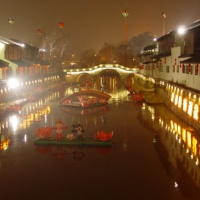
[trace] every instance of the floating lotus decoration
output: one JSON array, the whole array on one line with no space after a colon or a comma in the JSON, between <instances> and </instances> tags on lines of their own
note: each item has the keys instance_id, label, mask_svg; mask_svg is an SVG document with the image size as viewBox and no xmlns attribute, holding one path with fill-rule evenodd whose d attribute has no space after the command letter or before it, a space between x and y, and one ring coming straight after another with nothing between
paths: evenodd
<instances>
[{"instance_id":1,"label":"floating lotus decoration","mask_svg":"<svg viewBox=\"0 0 200 200\"><path fill-rule=\"evenodd\" d=\"M38 128L35 134L37 136L35 137L41 138L45 138L52 137L52 129L50 127L47 127L43 128Z\"/></svg>"},{"instance_id":2,"label":"floating lotus decoration","mask_svg":"<svg viewBox=\"0 0 200 200\"><path fill-rule=\"evenodd\" d=\"M106 141L110 140L113 136L113 131L111 132L105 133L107 132L101 131L98 132L94 134L94 138L101 141Z\"/></svg>"}]
</instances>

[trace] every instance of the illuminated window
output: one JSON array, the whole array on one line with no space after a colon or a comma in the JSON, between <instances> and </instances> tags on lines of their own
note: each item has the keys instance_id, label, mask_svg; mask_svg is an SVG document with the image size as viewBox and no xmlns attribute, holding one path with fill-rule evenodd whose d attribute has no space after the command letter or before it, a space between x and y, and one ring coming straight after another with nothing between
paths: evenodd
<instances>
[{"instance_id":1,"label":"illuminated window","mask_svg":"<svg viewBox=\"0 0 200 200\"><path fill-rule=\"evenodd\" d=\"M178 103L178 107L181 108L182 106L182 96L179 96Z\"/></svg>"},{"instance_id":2,"label":"illuminated window","mask_svg":"<svg viewBox=\"0 0 200 200\"><path fill-rule=\"evenodd\" d=\"M187 109L187 99L183 99L183 109L186 113Z\"/></svg>"},{"instance_id":3,"label":"illuminated window","mask_svg":"<svg viewBox=\"0 0 200 200\"><path fill-rule=\"evenodd\" d=\"M172 131L174 128L174 124L172 120L170 120L170 124Z\"/></svg>"},{"instance_id":4,"label":"illuminated window","mask_svg":"<svg viewBox=\"0 0 200 200\"><path fill-rule=\"evenodd\" d=\"M177 128L179 129L177 131L180 136L181 134L181 126L179 124Z\"/></svg>"},{"instance_id":5,"label":"illuminated window","mask_svg":"<svg viewBox=\"0 0 200 200\"><path fill-rule=\"evenodd\" d=\"M190 149L191 147L191 132L189 131L187 131L187 145Z\"/></svg>"},{"instance_id":6,"label":"illuminated window","mask_svg":"<svg viewBox=\"0 0 200 200\"><path fill-rule=\"evenodd\" d=\"M193 118L196 120L198 120L199 107L196 103L194 106L193 114Z\"/></svg>"},{"instance_id":7,"label":"illuminated window","mask_svg":"<svg viewBox=\"0 0 200 200\"><path fill-rule=\"evenodd\" d=\"M185 143L186 141L186 130L184 129L182 129L182 139Z\"/></svg>"},{"instance_id":8,"label":"illuminated window","mask_svg":"<svg viewBox=\"0 0 200 200\"><path fill-rule=\"evenodd\" d=\"M192 116L193 106L193 102L191 101L189 101L188 108L188 115Z\"/></svg>"},{"instance_id":9,"label":"illuminated window","mask_svg":"<svg viewBox=\"0 0 200 200\"><path fill-rule=\"evenodd\" d=\"M172 92L171 97L171 102L175 101L174 100L174 92Z\"/></svg>"},{"instance_id":10,"label":"illuminated window","mask_svg":"<svg viewBox=\"0 0 200 200\"><path fill-rule=\"evenodd\" d=\"M197 139L193 137L192 140L192 152L195 156L197 153Z\"/></svg>"}]
</instances>

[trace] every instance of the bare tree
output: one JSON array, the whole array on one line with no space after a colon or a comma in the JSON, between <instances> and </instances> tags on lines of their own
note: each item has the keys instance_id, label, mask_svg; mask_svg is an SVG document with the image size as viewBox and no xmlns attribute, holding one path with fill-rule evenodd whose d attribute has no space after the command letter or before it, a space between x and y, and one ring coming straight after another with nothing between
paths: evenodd
<instances>
[{"instance_id":1,"label":"bare tree","mask_svg":"<svg viewBox=\"0 0 200 200\"><path fill-rule=\"evenodd\" d=\"M91 67L99 63L99 56L96 54L94 49L90 49L92 50L88 50L81 53L79 57L81 65L81 67Z\"/></svg>"},{"instance_id":2,"label":"bare tree","mask_svg":"<svg viewBox=\"0 0 200 200\"><path fill-rule=\"evenodd\" d=\"M143 49L144 47L149 45L153 43L153 36L148 32L146 32L137 36L132 37L129 41L129 47L131 48L133 55L133 56L137 56Z\"/></svg>"},{"instance_id":3,"label":"bare tree","mask_svg":"<svg viewBox=\"0 0 200 200\"><path fill-rule=\"evenodd\" d=\"M65 41L62 30L60 29L54 29L50 30L46 30L42 32L39 44L38 43L39 53L39 57L48 62L52 70L60 70L62 65L62 62L67 52L67 49L68 45Z\"/></svg>"},{"instance_id":4,"label":"bare tree","mask_svg":"<svg viewBox=\"0 0 200 200\"><path fill-rule=\"evenodd\" d=\"M103 47L100 49L99 54L100 62L103 63L113 63L116 59L116 46L115 46L111 44L105 43Z\"/></svg>"}]
</instances>

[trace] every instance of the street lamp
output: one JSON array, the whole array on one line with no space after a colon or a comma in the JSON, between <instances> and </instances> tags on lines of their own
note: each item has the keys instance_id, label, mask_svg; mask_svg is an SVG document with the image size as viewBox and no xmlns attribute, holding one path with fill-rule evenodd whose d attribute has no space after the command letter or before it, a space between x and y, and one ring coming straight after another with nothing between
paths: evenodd
<instances>
[{"instance_id":1,"label":"street lamp","mask_svg":"<svg viewBox=\"0 0 200 200\"><path fill-rule=\"evenodd\" d=\"M10 37L13 37L12 32L13 32L12 27L12 26L14 23L14 19L13 18L9 18L8 21L10 25Z\"/></svg>"},{"instance_id":2,"label":"street lamp","mask_svg":"<svg viewBox=\"0 0 200 200\"><path fill-rule=\"evenodd\" d=\"M185 46L184 38L182 37L186 34L187 30L187 27L183 25L182 25L180 26L179 26L177 30L177 34L181 39L182 44Z\"/></svg>"},{"instance_id":3,"label":"street lamp","mask_svg":"<svg viewBox=\"0 0 200 200\"><path fill-rule=\"evenodd\" d=\"M177 33L180 35L184 35L185 34L187 30L186 26L182 25L178 27Z\"/></svg>"},{"instance_id":4,"label":"street lamp","mask_svg":"<svg viewBox=\"0 0 200 200\"><path fill-rule=\"evenodd\" d=\"M126 10L122 12L122 16L125 18L124 23L124 42L126 45L126 35L127 25L126 18L127 18L129 14Z\"/></svg>"},{"instance_id":5,"label":"street lamp","mask_svg":"<svg viewBox=\"0 0 200 200\"><path fill-rule=\"evenodd\" d=\"M165 35L165 21L167 16L166 12L164 12L160 15L162 15L163 21L163 35Z\"/></svg>"}]
</instances>

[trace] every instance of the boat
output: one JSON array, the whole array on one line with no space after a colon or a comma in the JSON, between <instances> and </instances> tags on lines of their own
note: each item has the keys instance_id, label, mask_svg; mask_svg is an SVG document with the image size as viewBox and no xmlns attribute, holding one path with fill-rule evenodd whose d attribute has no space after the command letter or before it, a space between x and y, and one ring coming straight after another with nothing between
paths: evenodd
<instances>
[{"instance_id":1,"label":"boat","mask_svg":"<svg viewBox=\"0 0 200 200\"><path fill-rule=\"evenodd\" d=\"M90 108L99 106L103 106L108 105L108 102L111 97L111 96L104 92L96 90L89 89L85 89L77 92L72 93L72 94L65 97L59 102L59 106L62 107L67 107L84 108Z\"/></svg>"},{"instance_id":2,"label":"boat","mask_svg":"<svg viewBox=\"0 0 200 200\"><path fill-rule=\"evenodd\" d=\"M140 93L136 93L138 94L133 94L132 97L133 101L138 102L140 102L144 100L144 98L142 94Z\"/></svg>"},{"instance_id":3,"label":"boat","mask_svg":"<svg viewBox=\"0 0 200 200\"><path fill-rule=\"evenodd\" d=\"M124 86L127 91L131 93L136 93L136 91L132 86L130 83L126 83L125 86Z\"/></svg>"},{"instance_id":4,"label":"boat","mask_svg":"<svg viewBox=\"0 0 200 200\"><path fill-rule=\"evenodd\" d=\"M38 146L38 145L43 146L75 146L111 146L112 143L111 140L103 141L101 141L97 139L91 139L83 138L83 140L78 140L80 139L76 138L73 140L67 139L66 137L62 137L62 138L58 140L52 137L48 137L50 138L37 138L34 142L34 144Z\"/></svg>"},{"instance_id":5,"label":"boat","mask_svg":"<svg viewBox=\"0 0 200 200\"><path fill-rule=\"evenodd\" d=\"M129 95L134 102L140 102L144 101L144 98L142 94L141 93L137 93L133 94L135 93L130 93Z\"/></svg>"}]
</instances>

